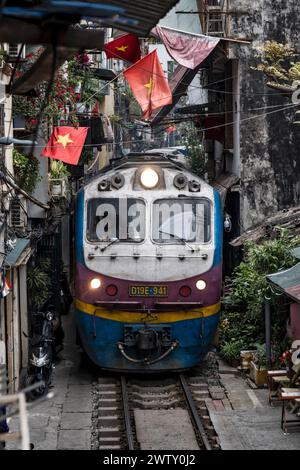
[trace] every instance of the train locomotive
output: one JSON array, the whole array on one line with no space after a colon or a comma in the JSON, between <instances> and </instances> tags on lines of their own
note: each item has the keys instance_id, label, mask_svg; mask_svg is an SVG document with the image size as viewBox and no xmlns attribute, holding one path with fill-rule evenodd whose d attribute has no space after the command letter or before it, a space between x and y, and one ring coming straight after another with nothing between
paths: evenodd
<instances>
[{"instance_id":1,"label":"train locomotive","mask_svg":"<svg viewBox=\"0 0 300 470\"><path fill-rule=\"evenodd\" d=\"M222 277L222 211L219 192L166 154L132 154L114 161L82 187L76 197L76 227L75 244L76 251L75 304L76 323L82 346L92 361L103 369L140 372L181 371L200 363L209 349L219 321Z\"/></svg>"}]
</instances>

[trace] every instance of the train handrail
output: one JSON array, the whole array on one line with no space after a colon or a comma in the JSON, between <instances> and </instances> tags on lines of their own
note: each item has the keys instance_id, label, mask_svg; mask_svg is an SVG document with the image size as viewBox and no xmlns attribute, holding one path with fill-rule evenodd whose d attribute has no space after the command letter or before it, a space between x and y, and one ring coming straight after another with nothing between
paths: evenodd
<instances>
[{"instance_id":1,"label":"train handrail","mask_svg":"<svg viewBox=\"0 0 300 470\"><path fill-rule=\"evenodd\" d=\"M124 348L124 344L120 342L117 343L119 349L121 353L125 358L131 362L136 363L148 365L151 365L158 362L167 356L179 345L179 342L180 341L176 340L171 344L170 348L157 358L151 360L150 361L148 357L144 357L144 358L139 360L134 358L133 358L126 353Z\"/></svg>"}]
</instances>

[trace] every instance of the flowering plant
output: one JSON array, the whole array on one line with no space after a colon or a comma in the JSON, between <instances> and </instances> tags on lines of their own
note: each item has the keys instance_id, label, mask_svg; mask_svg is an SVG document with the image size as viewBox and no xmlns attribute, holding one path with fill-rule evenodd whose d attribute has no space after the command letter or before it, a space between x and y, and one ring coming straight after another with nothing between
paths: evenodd
<instances>
[{"instance_id":1,"label":"flowering plant","mask_svg":"<svg viewBox=\"0 0 300 470\"><path fill-rule=\"evenodd\" d=\"M286 350L279 358L279 360L282 365L289 365L291 360L292 355L292 351L290 350Z\"/></svg>"},{"instance_id":2,"label":"flowering plant","mask_svg":"<svg viewBox=\"0 0 300 470\"><path fill-rule=\"evenodd\" d=\"M79 54L68 60L60 69L56 71L53 82L43 114L44 122L58 125L60 120L67 120L75 126L78 125L77 108L77 103L88 100L91 106L95 104L96 100L95 92L99 89L99 81L94 79L94 76L90 67L91 63L88 54ZM28 130L35 128L38 123L36 117L40 114L41 104L45 101L48 85L45 81L35 88L36 96L13 96L13 105L14 115L20 114L25 117ZM15 75L16 79L21 77L38 59L43 52L43 48L38 48L33 53L26 55L27 61L23 66L22 70L17 71ZM94 99L91 100L92 95ZM81 90L79 94L78 90Z\"/></svg>"}]
</instances>

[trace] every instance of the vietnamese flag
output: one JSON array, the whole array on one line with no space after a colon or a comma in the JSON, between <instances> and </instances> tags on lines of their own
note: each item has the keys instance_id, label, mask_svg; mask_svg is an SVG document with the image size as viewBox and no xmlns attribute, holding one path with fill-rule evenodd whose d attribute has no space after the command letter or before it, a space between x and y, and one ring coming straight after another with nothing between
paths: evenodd
<instances>
[{"instance_id":1,"label":"vietnamese flag","mask_svg":"<svg viewBox=\"0 0 300 470\"><path fill-rule=\"evenodd\" d=\"M80 157L85 140L87 135L88 129L87 127L80 127L76 128L72 127L64 126L62 127L54 127L52 134L48 143L41 156L50 158L60 160L68 164L77 165Z\"/></svg>"},{"instance_id":2,"label":"vietnamese flag","mask_svg":"<svg viewBox=\"0 0 300 470\"><path fill-rule=\"evenodd\" d=\"M138 37L132 34L128 34L120 37L104 45L104 50L108 59L114 58L134 63L141 59L141 55L140 46Z\"/></svg>"},{"instance_id":3,"label":"vietnamese flag","mask_svg":"<svg viewBox=\"0 0 300 470\"><path fill-rule=\"evenodd\" d=\"M144 119L149 119L153 110L172 103L172 93L158 57L155 50L143 58L126 70L123 73L131 88L136 98L142 109Z\"/></svg>"}]
</instances>

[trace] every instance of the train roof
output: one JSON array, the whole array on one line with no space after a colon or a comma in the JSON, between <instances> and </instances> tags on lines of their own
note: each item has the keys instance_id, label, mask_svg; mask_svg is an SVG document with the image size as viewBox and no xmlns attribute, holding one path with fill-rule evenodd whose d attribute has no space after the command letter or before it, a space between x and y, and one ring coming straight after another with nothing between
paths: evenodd
<instances>
[{"instance_id":1,"label":"train roof","mask_svg":"<svg viewBox=\"0 0 300 470\"><path fill-rule=\"evenodd\" d=\"M190 171L185 165L175 160L177 157L171 154L167 154L162 152L153 153L141 152L132 152L123 157L115 159L112 159L108 165L100 170L96 173L90 175L86 175L85 180L85 184L90 183L93 179L110 171L114 169L129 168L133 166L146 164L149 163L154 163L158 165L162 165L179 169L181 171Z\"/></svg>"}]
</instances>

